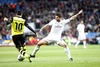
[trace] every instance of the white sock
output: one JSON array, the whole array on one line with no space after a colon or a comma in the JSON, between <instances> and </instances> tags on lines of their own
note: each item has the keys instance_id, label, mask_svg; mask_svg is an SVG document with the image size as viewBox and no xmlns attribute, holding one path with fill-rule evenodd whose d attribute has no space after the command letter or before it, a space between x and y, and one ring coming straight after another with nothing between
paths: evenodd
<instances>
[{"instance_id":1,"label":"white sock","mask_svg":"<svg viewBox=\"0 0 100 67\"><path fill-rule=\"evenodd\" d=\"M37 44L33 51L31 55L35 55L39 49L40 48Z\"/></svg>"},{"instance_id":2,"label":"white sock","mask_svg":"<svg viewBox=\"0 0 100 67\"><path fill-rule=\"evenodd\" d=\"M68 47L68 46L65 48L64 49L67 54L69 59L72 58L71 55L70 51Z\"/></svg>"},{"instance_id":3,"label":"white sock","mask_svg":"<svg viewBox=\"0 0 100 67\"><path fill-rule=\"evenodd\" d=\"M83 41L84 47L86 47L86 41Z\"/></svg>"},{"instance_id":4,"label":"white sock","mask_svg":"<svg viewBox=\"0 0 100 67\"><path fill-rule=\"evenodd\" d=\"M78 46L79 42L80 43L79 39L75 45L76 46Z\"/></svg>"}]
</instances>

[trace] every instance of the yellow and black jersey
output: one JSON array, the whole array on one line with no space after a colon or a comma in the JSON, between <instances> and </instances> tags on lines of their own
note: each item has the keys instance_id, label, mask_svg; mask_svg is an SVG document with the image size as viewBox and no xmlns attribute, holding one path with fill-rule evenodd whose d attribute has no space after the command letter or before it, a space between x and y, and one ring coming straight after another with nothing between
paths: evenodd
<instances>
[{"instance_id":1,"label":"yellow and black jersey","mask_svg":"<svg viewBox=\"0 0 100 67\"><path fill-rule=\"evenodd\" d=\"M23 34L24 30L24 26L25 26L29 29L34 33L36 34L36 32L26 23L25 19L24 19L20 17L13 17L11 21L11 30L12 36L17 35L19 35Z\"/></svg>"},{"instance_id":2,"label":"yellow and black jersey","mask_svg":"<svg viewBox=\"0 0 100 67\"><path fill-rule=\"evenodd\" d=\"M23 18L17 17L13 17L11 28L12 29L11 33L12 31L12 37L14 35L18 35L23 34L25 21Z\"/></svg>"}]
</instances>

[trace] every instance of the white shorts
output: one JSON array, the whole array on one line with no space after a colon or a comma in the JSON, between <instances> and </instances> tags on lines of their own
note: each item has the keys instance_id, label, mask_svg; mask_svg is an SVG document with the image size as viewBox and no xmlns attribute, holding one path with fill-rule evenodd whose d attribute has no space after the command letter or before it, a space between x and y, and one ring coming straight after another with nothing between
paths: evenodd
<instances>
[{"instance_id":1,"label":"white shorts","mask_svg":"<svg viewBox=\"0 0 100 67\"><path fill-rule=\"evenodd\" d=\"M84 34L79 34L78 39L79 40L85 40L86 39L86 35Z\"/></svg>"},{"instance_id":2,"label":"white shorts","mask_svg":"<svg viewBox=\"0 0 100 67\"><path fill-rule=\"evenodd\" d=\"M43 40L47 41L49 43L54 43L58 44L62 42L64 43L65 41L63 39L55 38L52 39L52 37L46 37L41 40Z\"/></svg>"}]
</instances>

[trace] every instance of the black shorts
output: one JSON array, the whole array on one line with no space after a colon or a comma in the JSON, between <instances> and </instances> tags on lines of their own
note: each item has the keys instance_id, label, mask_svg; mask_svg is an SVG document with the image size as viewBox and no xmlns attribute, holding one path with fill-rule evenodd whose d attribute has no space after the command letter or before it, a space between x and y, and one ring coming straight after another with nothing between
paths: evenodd
<instances>
[{"instance_id":1,"label":"black shorts","mask_svg":"<svg viewBox=\"0 0 100 67\"><path fill-rule=\"evenodd\" d=\"M23 47L24 45L25 39L23 35L23 34L19 35L16 35L12 36L12 39L15 45L18 46Z\"/></svg>"}]
</instances>

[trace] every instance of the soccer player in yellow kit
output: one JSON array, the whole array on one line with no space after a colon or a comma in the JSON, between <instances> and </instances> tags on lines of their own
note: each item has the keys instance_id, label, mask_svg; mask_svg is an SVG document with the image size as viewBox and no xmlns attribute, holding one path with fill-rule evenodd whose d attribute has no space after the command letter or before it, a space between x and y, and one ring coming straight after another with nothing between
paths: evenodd
<instances>
[{"instance_id":1,"label":"soccer player in yellow kit","mask_svg":"<svg viewBox=\"0 0 100 67\"><path fill-rule=\"evenodd\" d=\"M12 39L16 47L20 53L18 56L23 56L29 59L29 63L30 61L31 63L30 56L29 57L26 53L25 43L24 45L25 39L23 35L24 30L24 26L25 26L29 29L36 35L36 32L27 24L25 19L22 18L22 12L21 11L17 11L17 15L10 20L11 24L11 29ZM17 60L22 61L23 61L24 57L23 59L18 60L20 59Z\"/></svg>"}]
</instances>

